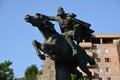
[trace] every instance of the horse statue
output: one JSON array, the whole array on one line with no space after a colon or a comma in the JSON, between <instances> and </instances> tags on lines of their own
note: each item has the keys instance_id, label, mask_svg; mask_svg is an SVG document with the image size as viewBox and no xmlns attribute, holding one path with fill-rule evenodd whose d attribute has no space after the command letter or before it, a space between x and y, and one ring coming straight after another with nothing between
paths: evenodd
<instances>
[{"instance_id":1,"label":"horse statue","mask_svg":"<svg viewBox=\"0 0 120 80\"><path fill-rule=\"evenodd\" d=\"M72 55L72 49L68 43L67 42L63 35L59 34L56 30L55 31L54 24L47 19L46 18L44 15L37 15L37 14L34 16L26 15L24 19L26 20L24 21L31 23L33 27L34 26L37 27L42 34L44 38L44 43L41 43L35 40L32 41L32 43L36 51L36 52L40 59L45 60L46 56L46 55L50 58L55 61L62 62L62 63L67 65L68 66L69 66L71 73L77 74L77 78L76 80L78 80L78 78L82 76L82 73L81 72L77 70L77 66L78 67L84 72L87 74L89 80L92 80L92 74L89 70L87 66L87 62L88 63L91 65L95 65L95 60L91 57L88 55L87 54L83 48L78 45L77 46L78 50L78 54L75 56ZM41 52L42 50L43 54Z\"/></svg>"}]
</instances>

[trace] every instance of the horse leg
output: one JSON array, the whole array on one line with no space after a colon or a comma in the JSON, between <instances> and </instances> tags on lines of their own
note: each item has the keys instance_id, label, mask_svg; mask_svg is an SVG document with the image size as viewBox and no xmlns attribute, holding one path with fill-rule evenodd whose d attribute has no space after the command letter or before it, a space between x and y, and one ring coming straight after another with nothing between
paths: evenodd
<instances>
[{"instance_id":1,"label":"horse leg","mask_svg":"<svg viewBox=\"0 0 120 80\"><path fill-rule=\"evenodd\" d=\"M86 65L79 65L80 69L87 74L89 80L92 80L92 73L91 73Z\"/></svg>"},{"instance_id":2,"label":"horse leg","mask_svg":"<svg viewBox=\"0 0 120 80\"><path fill-rule=\"evenodd\" d=\"M58 54L56 54L58 51L57 46L56 48L55 44L50 44L46 43L42 44L38 42L35 40L33 40L32 43L36 51L36 53L39 57L40 59L44 60L45 58L46 57L42 54L41 53L39 50L40 50L44 53L48 55L48 57L54 60L60 60L61 59L59 55L58 57Z\"/></svg>"},{"instance_id":3,"label":"horse leg","mask_svg":"<svg viewBox=\"0 0 120 80\"><path fill-rule=\"evenodd\" d=\"M45 56L42 54L41 53L39 50L41 48L41 44L35 40L34 41L33 39L32 44L34 47L37 55L41 60L45 60Z\"/></svg>"},{"instance_id":4,"label":"horse leg","mask_svg":"<svg viewBox=\"0 0 120 80\"><path fill-rule=\"evenodd\" d=\"M39 50L40 50L46 54L48 54L48 52L50 52L49 48L52 47L48 44L42 44L35 40L33 40L32 43L35 49L38 56L41 57L42 54L41 53ZM49 53L50 57L51 56L54 55Z\"/></svg>"},{"instance_id":5,"label":"horse leg","mask_svg":"<svg viewBox=\"0 0 120 80\"><path fill-rule=\"evenodd\" d=\"M55 44L51 44L45 43L41 45L41 49L47 54L49 55L47 56L53 60L60 60L61 59L59 55L58 53L57 55L58 51L58 50Z\"/></svg>"}]
</instances>

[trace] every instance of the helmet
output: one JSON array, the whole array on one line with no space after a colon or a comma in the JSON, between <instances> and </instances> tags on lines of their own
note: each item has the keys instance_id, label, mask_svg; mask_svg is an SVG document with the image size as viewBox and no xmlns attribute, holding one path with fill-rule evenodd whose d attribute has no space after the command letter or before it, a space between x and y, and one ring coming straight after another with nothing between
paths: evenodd
<instances>
[{"instance_id":1,"label":"helmet","mask_svg":"<svg viewBox=\"0 0 120 80\"><path fill-rule=\"evenodd\" d=\"M57 11L58 13L58 15L64 14L65 13L63 8L61 7L59 7Z\"/></svg>"}]
</instances>

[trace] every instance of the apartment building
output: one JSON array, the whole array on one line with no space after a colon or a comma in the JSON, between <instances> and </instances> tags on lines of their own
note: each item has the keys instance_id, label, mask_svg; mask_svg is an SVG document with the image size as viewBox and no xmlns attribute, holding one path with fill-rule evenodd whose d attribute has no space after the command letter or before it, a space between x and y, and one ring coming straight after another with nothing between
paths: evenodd
<instances>
[{"instance_id":1,"label":"apartment building","mask_svg":"<svg viewBox=\"0 0 120 80\"><path fill-rule=\"evenodd\" d=\"M94 80L120 80L120 34L95 34L95 39L91 42L86 42L83 40L84 41L80 43L80 47L81 45L91 57L92 55L95 59L97 64L94 66L89 66L88 64L88 66L92 73Z\"/></svg>"}]
</instances>

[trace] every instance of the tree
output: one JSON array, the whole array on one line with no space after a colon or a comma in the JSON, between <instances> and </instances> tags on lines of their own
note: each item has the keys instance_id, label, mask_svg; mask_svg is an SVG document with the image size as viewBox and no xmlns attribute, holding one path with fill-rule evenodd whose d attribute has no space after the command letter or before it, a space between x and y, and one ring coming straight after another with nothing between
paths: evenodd
<instances>
[{"instance_id":1,"label":"tree","mask_svg":"<svg viewBox=\"0 0 120 80\"><path fill-rule=\"evenodd\" d=\"M37 66L33 64L34 65L32 65L28 67L27 68L25 72L25 79L28 80L37 80L38 78L38 70Z\"/></svg>"},{"instance_id":2,"label":"tree","mask_svg":"<svg viewBox=\"0 0 120 80\"><path fill-rule=\"evenodd\" d=\"M0 63L0 80L13 80L14 74L13 69L8 67L13 63L11 61L7 60L2 63Z\"/></svg>"},{"instance_id":3,"label":"tree","mask_svg":"<svg viewBox=\"0 0 120 80\"><path fill-rule=\"evenodd\" d=\"M71 74L71 76L72 80L75 80L76 79L76 75L75 74Z\"/></svg>"},{"instance_id":4,"label":"tree","mask_svg":"<svg viewBox=\"0 0 120 80\"><path fill-rule=\"evenodd\" d=\"M79 80L75 78L78 76L74 74L71 74L71 76L72 80ZM83 76L80 78L78 79L80 80L87 80L87 77Z\"/></svg>"},{"instance_id":5,"label":"tree","mask_svg":"<svg viewBox=\"0 0 120 80\"><path fill-rule=\"evenodd\" d=\"M25 80L24 77L22 78L15 78L12 80Z\"/></svg>"},{"instance_id":6,"label":"tree","mask_svg":"<svg viewBox=\"0 0 120 80\"><path fill-rule=\"evenodd\" d=\"M38 71L38 75L42 75L43 74L43 70L39 70L41 71Z\"/></svg>"}]
</instances>

